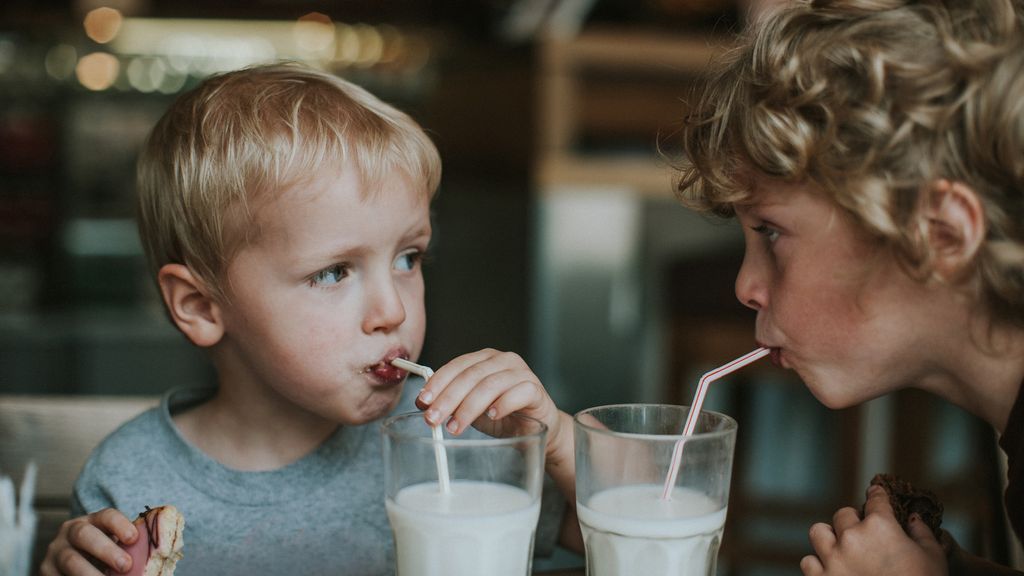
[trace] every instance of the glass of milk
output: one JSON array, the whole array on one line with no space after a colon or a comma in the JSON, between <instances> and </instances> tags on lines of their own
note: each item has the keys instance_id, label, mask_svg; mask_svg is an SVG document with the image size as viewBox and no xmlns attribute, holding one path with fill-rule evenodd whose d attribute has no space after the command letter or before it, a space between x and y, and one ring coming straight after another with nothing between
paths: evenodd
<instances>
[{"instance_id":1,"label":"glass of milk","mask_svg":"<svg viewBox=\"0 0 1024 576\"><path fill-rule=\"evenodd\" d=\"M546 426L538 420L515 414L495 423L491 430L493 437L472 427L456 437L446 434L438 443L420 411L390 417L383 425L387 514L394 534L398 576L530 576L534 536L539 516L544 464ZM449 480L447 493L437 477L441 470L437 458L446 458Z\"/></svg>"},{"instance_id":2,"label":"glass of milk","mask_svg":"<svg viewBox=\"0 0 1024 576\"><path fill-rule=\"evenodd\" d=\"M586 572L588 576L706 576L715 574L717 556L726 516L737 423L731 417L712 412L701 412L693 435L686 437L679 472L669 500L662 498L673 452L687 417L689 407L657 404L625 404L589 408L574 416L577 509L586 547Z\"/></svg>"}]
</instances>

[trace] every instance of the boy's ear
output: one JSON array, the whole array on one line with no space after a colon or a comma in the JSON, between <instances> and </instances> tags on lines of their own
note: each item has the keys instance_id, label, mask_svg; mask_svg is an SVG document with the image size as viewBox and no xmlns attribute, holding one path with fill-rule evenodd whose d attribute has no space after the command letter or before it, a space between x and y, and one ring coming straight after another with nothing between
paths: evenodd
<instances>
[{"instance_id":1,"label":"boy's ear","mask_svg":"<svg viewBox=\"0 0 1024 576\"><path fill-rule=\"evenodd\" d=\"M931 182L925 215L927 227L928 241L932 250L934 270L946 281L954 283L962 278L971 270L974 259L983 244L986 233L984 209L979 196L971 187L961 182L952 182L942 179Z\"/></svg>"},{"instance_id":2,"label":"boy's ear","mask_svg":"<svg viewBox=\"0 0 1024 576\"><path fill-rule=\"evenodd\" d=\"M185 266L180 264L166 264L158 271L158 282L163 299L172 319L180 330L197 346L208 347L217 343L225 333L219 304L209 295L204 283Z\"/></svg>"}]
</instances>

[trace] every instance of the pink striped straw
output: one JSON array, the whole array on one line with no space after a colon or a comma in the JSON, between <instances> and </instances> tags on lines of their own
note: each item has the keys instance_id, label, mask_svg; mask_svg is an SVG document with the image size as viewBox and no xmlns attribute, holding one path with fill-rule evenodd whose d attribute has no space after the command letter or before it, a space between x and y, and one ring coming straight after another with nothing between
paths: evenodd
<instances>
[{"instance_id":1,"label":"pink striped straw","mask_svg":"<svg viewBox=\"0 0 1024 576\"><path fill-rule=\"evenodd\" d=\"M676 442L670 467L664 486L662 500L671 500L671 493L678 475L684 446L686 438L693 433L710 383L762 358L769 354L771 350L765 347L760 347L724 365L707 372L700 378L696 392L688 413L681 439Z\"/></svg>"}]
</instances>

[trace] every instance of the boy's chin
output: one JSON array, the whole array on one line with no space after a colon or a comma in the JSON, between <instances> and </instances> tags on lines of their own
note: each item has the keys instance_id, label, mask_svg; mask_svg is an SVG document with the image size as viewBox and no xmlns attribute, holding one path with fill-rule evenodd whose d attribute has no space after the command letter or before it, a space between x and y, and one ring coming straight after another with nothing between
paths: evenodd
<instances>
[{"instance_id":1,"label":"boy's chin","mask_svg":"<svg viewBox=\"0 0 1024 576\"><path fill-rule=\"evenodd\" d=\"M366 399L356 411L347 411L340 419L343 425L355 426L369 423L380 419L391 413L398 404L401 397L401 386L396 392L378 392Z\"/></svg>"}]
</instances>

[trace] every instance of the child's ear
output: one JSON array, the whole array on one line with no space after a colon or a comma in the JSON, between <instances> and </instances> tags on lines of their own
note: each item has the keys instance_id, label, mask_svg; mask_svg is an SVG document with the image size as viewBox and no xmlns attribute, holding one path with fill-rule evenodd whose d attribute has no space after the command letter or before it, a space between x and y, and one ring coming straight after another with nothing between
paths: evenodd
<instances>
[{"instance_id":1,"label":"child's ear","mask_svg":"<svg viewBox=\"0 0 1024 576\"><path fill-rule=\"evenodd\" d=\"M224 329L219 305L210 295L203 282L191 272L188 267L178 264L166 264L158 271L158 282L163 299L172 319L180 330L197 346L208 347L217 343L223 337Z\"/></svg>"},{"instance_id":2,"label":"child's ear","mask_svg":"<svg viewBox=\"0 0 1024 576\"><path fill-rule=\"evenodd\" d=\"M932 250L934 270L946 281L955 283L971 270L974 259L981 247L986 234L986 227L984 209L979 196L971 187L963 183L940 179L930 183L928 202L925 212L927 226L928 240Z\"/></svg>"}]
</instances>

